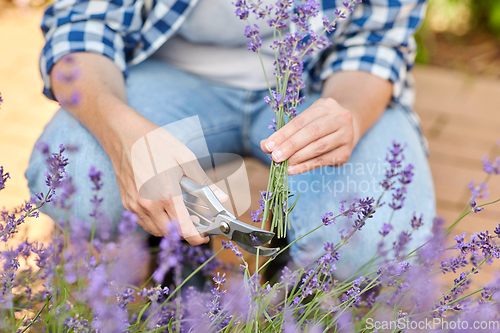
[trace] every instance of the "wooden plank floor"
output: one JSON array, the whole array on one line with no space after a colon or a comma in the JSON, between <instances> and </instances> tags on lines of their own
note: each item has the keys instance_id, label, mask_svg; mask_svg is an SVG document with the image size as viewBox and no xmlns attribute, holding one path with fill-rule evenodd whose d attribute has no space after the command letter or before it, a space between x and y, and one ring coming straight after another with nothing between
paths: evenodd
<instances>
[{"instance_id":1,"label":"wooden plank floor","mask_svg":"<svg viewBox=\"0 0 500 333\"><path fill-rule=\"evenodd\" d=\"M469 77L457 72L437 68L417 67L414 72L418 89L416 109L421 118L424 132L429 141L431 166L437 195L438 213L450 223L457 218L470 197L467 185L471 180L481 181L485 178L481 162L483 156L495 157L500 155L500 150L497 142L500 138L500 82L482 77ZM11 175L7 188L0 192L0 206L12 207L29 196L24 174L34 142L57 108L57 103L48 100L41 95L42 84L38 71L38 57L44 41L38 27L41 11L16 11L4 10L0 15L0 91L5 101L0 110L0 163ZM463 232L471 233L481 230L492 230L500 223L500 205L488 207L485 211L466 218L457 228L456 234ZM50 219L43 217L29 233L34 236L49 232ZM500 176L492 178L490 183L491 193L490 198L500 198ZM480 281L485 282L492 280L494 268L500 266L497 262L495 267L487 267ZM262 177L255 177L263 167L250 162L251 173L250 177L261 182ZM259 191L266 179L254 189Z\"/></svg>"}]
</instances>

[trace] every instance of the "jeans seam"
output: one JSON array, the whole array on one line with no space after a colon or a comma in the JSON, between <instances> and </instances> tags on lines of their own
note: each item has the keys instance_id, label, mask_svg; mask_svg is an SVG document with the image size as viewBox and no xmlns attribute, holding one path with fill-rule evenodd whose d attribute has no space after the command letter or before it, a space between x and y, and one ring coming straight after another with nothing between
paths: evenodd
<instances>
[{"instance_id":1,"label":"jeans seam","mask_svg":"<svg viewBox=\"0 0 500 333\"><path fill-rule=\"evenodd\" d=\"M252 91L247 91L245 101L244 101L241 109L242 111L242 128L241 133L242 137L243 149L244 154L249 155L251 152L250 134L251 130L251 116L253 107L252 105L252 101L255 97L256 93Z\"/></svg>"}]
</instances>

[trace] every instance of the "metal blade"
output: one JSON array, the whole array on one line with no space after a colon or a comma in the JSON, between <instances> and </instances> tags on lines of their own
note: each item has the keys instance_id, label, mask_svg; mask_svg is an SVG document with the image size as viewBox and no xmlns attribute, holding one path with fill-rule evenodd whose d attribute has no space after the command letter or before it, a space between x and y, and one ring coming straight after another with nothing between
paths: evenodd
<instances>
[{"instance_id":1,"label":"metal blade","mask_svg":"<svg viewBox=\"0 0 500 333\"><path fill-rule=\"evenodd\" d=\"M248 232L244 232L237 230L233 230L231 240L241 243L245 244L252 247L261 246L267 243L274 237L274 233L263 230L257 231Z\"/></svg>"},{"instance_id":2,"label":"metal blade","mask_svg":"<svg viewBox=\"0 0 500 333\"><path fill-rule=\"evenodd\" d=\"M278 252L280 248L274 248L258 247L259 249L259 256L265 257L269 257L272 256ZM237 241L234 242L241 248L247 252L255 256L257 255L257 247L249 246L243 243L241 243Z\"/></svg>"}]
</instances>

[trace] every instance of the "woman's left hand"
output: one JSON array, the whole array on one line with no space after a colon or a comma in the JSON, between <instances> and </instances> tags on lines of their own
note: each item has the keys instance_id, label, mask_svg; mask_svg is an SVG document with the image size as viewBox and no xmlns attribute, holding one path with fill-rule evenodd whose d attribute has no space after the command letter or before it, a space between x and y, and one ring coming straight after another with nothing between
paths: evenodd
<instances>
[{"instance_id":1,"label":"woman's left hand","mask_svg":"<svg viewBox=\"0 0 500 333\"><path fill-rule=\"evenodd\" d=\"M335 100L331 98L320 98L312 105L268 138L260 142L261 148L265 153L272 153L272 159L276 162L281 162L289 159L288 163L289 167L288 171L290 175L297 174L329 165L343 165L348 161L356 142L354 138L355 128L355 121L350 111L344 108Z\"/></svg>"}]
</instances>

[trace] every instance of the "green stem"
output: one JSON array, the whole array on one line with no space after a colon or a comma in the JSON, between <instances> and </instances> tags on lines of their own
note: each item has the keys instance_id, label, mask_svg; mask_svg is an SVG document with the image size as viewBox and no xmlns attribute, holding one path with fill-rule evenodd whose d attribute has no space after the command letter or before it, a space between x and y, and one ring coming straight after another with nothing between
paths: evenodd
<instances>
[{"instance_id":1,"label":"green stem","mask_svg":"<svg viewBox=\"0 0 500 333\"><path fill-rule=\"evenodd\" d=\"M46 301L42 307L37 313L35 317L31 320L30 320L29 324L20 332L22 333L26 332L37 320L41 315L41 314L47 305L50 300L52 296L48 296L47 300Z\"/></svg>"},{"instance_id":2,"label":"green stem","mask_svg":"<svg viewBox=\"0 0 500 333\"><path fill-rule=\"evenodd\" d=\"M469 272L465 278L462 283L466 281L469 277L471 275L478 271L478 269L492 256L491 254L482 260L480 264L471 270L471 272ZM436 301L433 303L435 304L437 303L450 293L457 285L455 285L452 287L445 293ZM434 310L437 311L437 310L438 309Z\"/></svg>"}]
</instances>

